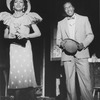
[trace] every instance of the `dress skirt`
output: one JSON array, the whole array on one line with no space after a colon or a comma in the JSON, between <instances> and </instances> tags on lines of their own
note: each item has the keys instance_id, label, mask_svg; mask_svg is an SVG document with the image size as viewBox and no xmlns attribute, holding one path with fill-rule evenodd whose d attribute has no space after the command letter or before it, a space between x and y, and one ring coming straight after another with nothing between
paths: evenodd
<instances>
[{"instance_id":1,"label":"dress skirt","mask_svg":"<svg viewBox=\"0 0 100 100\"><path fill-rule=\"evenodd\" d=\"M11 89L17 89L31 87L36 87L37 85L35 77L35 73L34 69L33 58L31 44L29 40L28 40L25 47L20 46L22 45L14 44L10 44L10 68L9 79L8 88Z\"/></svg>"}]
</instances>

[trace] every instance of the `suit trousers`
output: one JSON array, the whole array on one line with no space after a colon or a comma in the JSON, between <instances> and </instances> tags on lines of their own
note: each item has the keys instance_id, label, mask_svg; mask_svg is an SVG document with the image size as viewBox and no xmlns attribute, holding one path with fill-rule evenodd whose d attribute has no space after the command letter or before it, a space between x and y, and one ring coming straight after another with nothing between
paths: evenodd
<instances>
[{"instance_id":1,"label":"suit trousers","mask_svg":"<svg viewBox=\"0 0 100 100\"><path fill-rule=\"evenodd\" d=\"M89 63L87 58L81 58L81 59L74 57L72 57L72 59L65 61L64 62L64 66L66 78L67 95L67 100L77 100L76 92L75 81L75 72L77 73L79 84L81 94L80 98L82 99L80 100L93 100L92 91L91 81L90 76Z\"/></svg>"}]
</instances>

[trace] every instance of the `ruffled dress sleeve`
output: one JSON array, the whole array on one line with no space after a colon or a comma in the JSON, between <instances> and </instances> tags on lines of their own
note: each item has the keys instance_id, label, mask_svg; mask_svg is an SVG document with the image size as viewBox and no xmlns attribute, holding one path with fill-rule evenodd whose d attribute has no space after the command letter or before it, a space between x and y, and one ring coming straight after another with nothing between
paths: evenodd
<instances>
[{"instance_id":1,"label":"ruffled dress sleeve","mask_svg":"<svg viewBox=\"0 0 100 100\"><path fill-rule=\"evenodd\" d=\"M11 22L11 14L7 12L1 12L0 15L0 21L4 21L3 22L5 25L9 25Z\"/></svg>"},{"instance_id":2,"label":"ruffled dress sleeve","mask_svg":"<svg viewBox=\"0 0 100 100\"><path fill-rule=\"evenodd\" d=\"M40 16L39 14L38 16L38 14L34 12L31 12L26 14L28 18L30 23L32 24L36 24L42 21L43 20Z\"/></svg>"}]
</instances>

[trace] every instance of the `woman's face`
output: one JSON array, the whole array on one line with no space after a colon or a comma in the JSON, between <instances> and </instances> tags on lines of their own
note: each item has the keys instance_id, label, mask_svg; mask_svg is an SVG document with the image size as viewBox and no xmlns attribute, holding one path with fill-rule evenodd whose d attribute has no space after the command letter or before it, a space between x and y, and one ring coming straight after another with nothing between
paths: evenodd
<instances>
[{"instance_id":1,"label":"woman's face","mask_svg":"<svg viewBox=\"0 0 100 100\"><path fill-rule=\"evenodd\" d=\"M15 0L14 5L14 9L18 11L22 11L24 8L24 1L22 0Z\"/></svg>"}]
</instances>

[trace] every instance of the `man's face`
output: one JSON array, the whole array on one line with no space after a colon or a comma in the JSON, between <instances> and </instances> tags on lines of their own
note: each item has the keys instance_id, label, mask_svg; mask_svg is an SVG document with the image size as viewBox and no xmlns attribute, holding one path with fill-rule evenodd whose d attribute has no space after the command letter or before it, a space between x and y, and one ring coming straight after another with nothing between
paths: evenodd
<instances>
[{"instance_id":1,"label":"man's face","mask_svg":"<svg viewBox=\"0 0 100 100\"><path fill-rule=\"evenodd\" d=\"M73 17L74 12L74 8L70 2L68 2L64 4L64 9L66 14L71 17L72 15Z\"/></svg>"}]
</instances>

